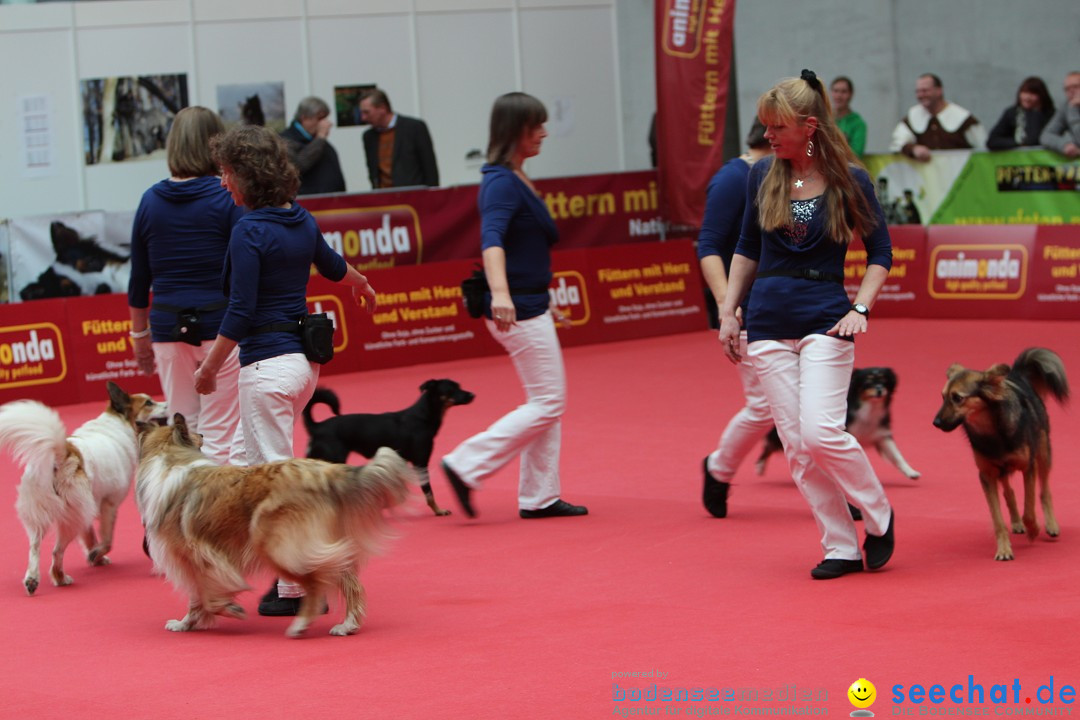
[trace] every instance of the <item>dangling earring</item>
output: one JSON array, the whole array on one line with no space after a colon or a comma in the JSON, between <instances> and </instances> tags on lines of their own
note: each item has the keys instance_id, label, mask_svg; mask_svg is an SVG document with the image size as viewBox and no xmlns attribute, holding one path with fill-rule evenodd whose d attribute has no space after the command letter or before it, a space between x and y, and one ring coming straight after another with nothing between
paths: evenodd
<instances>
[{"instance_id":1,"label":"dangling earring","mask_svg":"<svg viewBox=\"0 0 1080 720\"><path fill-rule=\"evenodd\" d=\"M814 153L814 145L812 140L808 140L808 144L806 150L806 155L809 157L813 157Z\"/></svg>"}]
</instances>

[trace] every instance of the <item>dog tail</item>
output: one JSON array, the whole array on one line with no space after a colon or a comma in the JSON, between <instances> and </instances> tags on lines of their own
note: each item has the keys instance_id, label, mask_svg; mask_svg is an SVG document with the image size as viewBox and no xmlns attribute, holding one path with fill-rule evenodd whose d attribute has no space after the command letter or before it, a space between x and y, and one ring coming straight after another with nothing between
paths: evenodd
<instances>
[{"instance_id":1,"label":"dog tail","mask_svg":"<svg viewBox=\"0 0 1080 720\"><path fill-rule=\"evenodd\" d=\"M1014 362L1013 371L1023 376L1044 401L1047 395L1052 395L1059 403L1064 404L1069 398L1069 389L1063 362L1057 354L1049 349L1036 347L1027 349L1021 352Z\"/></svg>"},{"instance_id":2,"label":"dog tail","mask_svg":"<svg viewBox=\"0 0 1080 720\"><path fill-rule=\"evenodd\" d=\"M8 403L0 407L0 447L10 452L18 464L25 469L25 475L41 478L51 478L55 467L62 465L67 455L67 431L59 415L52 409L39 402L31 400L21 400Z\"/></svg>"},{"instance_id":3,"label":"dog tail","mask_svg":"<svg viewBox=\"0 0 1080 720\"><path fill-rule=\"evenodd\" d=\"M416 476L406 461L390 448L381 447L368 464L361 467L341 465L342 473L335 478L336 489L342 499L349 525L348 535L360 545L363 555L378 553L384 541L392 535L382 510L392 509L406 502L410 496L410 486L417 483Z\"/></svg>"},{"instance_id":4,"label":"dog tail","mask_svg":"<svg viewBox=\"0 0 1080 720\"><path fill-rule=\"evenodd\" d=\"M317 387L311 399L302 412L305 427L309 435L313 433L313 428L319 424L312 416L312 410L316 405L323 404L327 405L335 415L340 415L340 404L337 395L330 389L321 387Z\"/></svg>"}]
</instances>

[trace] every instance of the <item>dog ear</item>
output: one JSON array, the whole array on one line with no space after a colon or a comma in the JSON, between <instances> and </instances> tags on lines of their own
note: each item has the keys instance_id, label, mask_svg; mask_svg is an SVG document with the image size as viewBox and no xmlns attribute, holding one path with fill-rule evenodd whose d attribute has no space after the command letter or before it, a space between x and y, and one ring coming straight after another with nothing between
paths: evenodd
<instances>
[{"instance_id":1,"label":"dog ear","mask_svg":"<svg viewBox=\"0 0 1080 720\"><path fill-rule=\"evenodd\" d=\"M435 389L438 381L434 379L429 379L423 383L420 387L420 392L427 392Z\"/></svg>"},{"instance_id":2,"label":"dog ear","mask_svg":"<svg viewBox=\"0 0 1080 720\"><path fill-rule=\"evenodd\" d=\"M987 369L986 374L988 375L1001 376L1003 377L1009 374L1010 370L1011 370L1010 365L1003 363L998 363Z\"/></svg>"},{"instance_id":3,"label":"dog ear","mask_svg":"<svg viewBox=\"0 0 1080 720\"><path fill-rule=\"evenodd\" d=\"M883 369L883 374L885 379L885 383L890 392L895 392L898 383L898 379L897 375L893 369L887 367Z\"/></svg>"},{"instance_id":4,"label":"dog ear","mask_svg":"<svg viewBox=\"0 0 1080 720\"><path fill-rule=\"evenodd\" d=\"M951 379L955 376L966 369L960 363L953 363L947 370L946 374L947 378Z\"/></svg>"},{"instance_id":5,"label":"dog ear","mask_svg":"<svg viewBox=\"0 0 1080 720\"><path fill-rule=\"evenodd\" d=\"M175 413L173 417L173 435L177 443L187 446L196 446L191 437L189 429L187 425L185 417L180 413Z\"/></svg>"},{"instance_id":6,"label":"dog ear","mask_svg":"<svg viewBox=\"0 0 1080 720\"><path fill-rule=\"evenodd\" d=\"M1005 400L1009 391L1004 373L997 372L993 373L987 372L983 377L978 386L978 395L984 399L991 402L1001 402ZM992 369L999 367L995 366Z\"/></svg>"},{"instance_id":7,"label":"dog ear","mask_svg":"<svg viewBox=\"0 0 1080 720\"><path fill-rule=\"evenodd\" d=\"M109 395L111 408L120 415L126 416L131 401L130 396L112 381L107 381L107 390Z\"/></svg>"}]
</instances>

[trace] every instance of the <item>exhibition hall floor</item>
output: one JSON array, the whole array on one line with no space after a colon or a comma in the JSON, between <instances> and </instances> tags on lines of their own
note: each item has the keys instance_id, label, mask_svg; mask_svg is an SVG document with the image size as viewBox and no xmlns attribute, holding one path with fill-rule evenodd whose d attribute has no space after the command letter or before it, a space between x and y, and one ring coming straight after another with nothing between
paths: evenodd
<instances>
[{"instance_id":1,"label":"exhibition hall floor","mask_svg":"<svg viewBox=\"0 0 1080 720\"><path fill-rule=\"evenodd\" d=\"M27 542L13 507L19 474L8 458L0 472L7 499L0 515L0 634L5 639L0 681L3 718L597 718L650 715L849 714L848 686L862 678L876 685L875 715L971 712L981 693L989 714L1064 713L1063 688L1080 684L1075 638L1080 634L1080 413L1049 402L1055 465L1050 479L1062 532L1058 539L1013 537L1016 560L995 563L990 518L963 432L945 434L932 426L948 366L955 361L982 370L1035 344L1059 351L1075 387L1080 387L1080 322L870 320L871 333L858 339L856 366L891 365L901 378L892 414L897 444L923 478L909 481L872 451L870 456L895 508L897 553L883 571L814 582L808 571L821 560L817 529L779 454L772 457L764 477L755 475L751 456L740 470L725 520L711 518L701 507L701 461L741 402L741 386L710 331L565 350L569 389L561 464L565 499L589 506L588 517L524 521L516 516L516 466L507 467L473 497L480 517L467 520L438 469L431 473L436 497L455 513L434 518L420 498L394 522L400 536L361 573L369 598L367 625L355 637L328 636L341 611L337 598L301 641L283 637L288 620L254 615L269 576L252 578L253 591L238 598L252 617L245 621L224 619L211 631L176 634L164 630L165 621L182 615L187 602L152 569L140 547L142 528L130 495L121 509L112 566L87 568L77 544L65 556L74 585L58 589L46 581L32 598L22 588ZM478 395L474 405L450 409L436 446L437 458L521 401L521 389L506 356L326 377L347 412L398 410L412 403L428 378L451 377ZM102 411L103 402L59 408L70 429ZM911 686L945 688L932 705ZM298 425L295 448L303 454L307 435Z\"/></svg>"}]
</instances>

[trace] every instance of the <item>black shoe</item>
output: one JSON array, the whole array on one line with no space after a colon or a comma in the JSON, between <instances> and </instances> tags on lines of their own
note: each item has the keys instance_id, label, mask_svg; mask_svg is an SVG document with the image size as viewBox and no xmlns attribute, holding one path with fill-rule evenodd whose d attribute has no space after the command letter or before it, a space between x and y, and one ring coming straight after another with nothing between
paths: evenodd
<instances>
[{"instance_id":1,"label":"black shoe","mask_svg":"<svg viewBox=\"0 0 1080 720\"><path fill-rule=\"evenodd\" d=\"M467 486L457 473L443 460L441 466L456 496L466 515L471 518L476 518L476 513L471 503L471 488Z\"/></svg>"},{"instance_id":2,"label":"black shoe","mask_svg":"<svg viewBox=\"0 0 1080 720\"><path fill-rule=\"evenodd\" d=\"M894 514L891 510L888 528L883 536L866 535L863 546L867 569L875 570L884 566L892 556L894 548Z\"/></svg>"},{"instance_id":3,"label":"black shoe","mask_svg":"<svg viewBox=\"0 0 1080 720\"><path fill-rule=\"evenodd\" d=\"M861 560L826 559L811 570L811 576L815 579L834 579L850 573L863 572L863 564Z\"/></svg>"},{"instance_id":4,"label":"black shoe","mask_svg":"<svg viewBox=\"0 0 1080 720\"><path fill-rule=\"evenodd\" d=\"M279 617L294 616L298 614L303 597L283 598L278 595L277 582L276 579L270 590L262 597L258 606L258 614L262 616ZM328 604L324 601L321 613L328 614Z\"/></svg>"},{"instance_id":5,"label":"black shoe","mask_svg":"<svg viewBox=\"0 0 1080 720\"><path fill-rule=\"evenodd\" d=\"M863 521L863 516L861 510L848 502L848 509L853 521Z\"/></svg>"},{"instance_id":6,"label":"black shoe","mask_svg":"<svg viewBox=\"0 0 1080 720\"><path fill-rule=\"evenodd\" d=\"M523 509L519 511L519 516L524 519L529 519L555 517L583 516L588 514L588 509L584 506L574 505L560 499L551 505L541 509L535 510L527 510Z\"/></svg>"},{"instance_id":7,"label":"black shoe","mask_svg":"<svg viewBox=\"0 0 1080 720\"><path fill-rule=\"evenodd\" d=\"M707 467L708 455L703 462L704 483L703 494L703 504L708 512L717 518L725 518L727 511L727 497L730 485L729 483L717 481L710 474Z\"/></svg>"}]
</instances>

